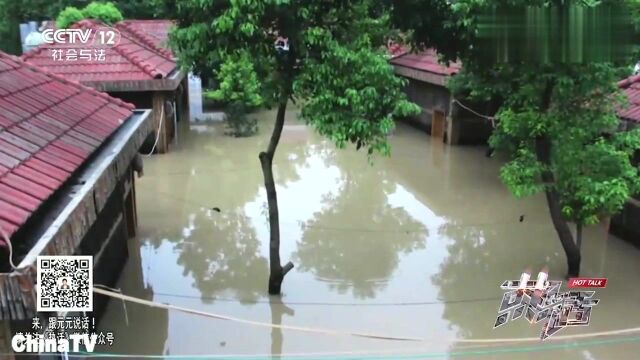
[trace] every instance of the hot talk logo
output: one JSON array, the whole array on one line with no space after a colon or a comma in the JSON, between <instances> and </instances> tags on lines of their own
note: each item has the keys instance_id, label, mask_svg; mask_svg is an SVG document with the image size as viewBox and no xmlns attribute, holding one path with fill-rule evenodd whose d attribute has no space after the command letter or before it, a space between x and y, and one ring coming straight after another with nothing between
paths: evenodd
<instances>
[{"instance_id":1,"label":"hot talk logo","mask_svg":"<svg viewBox=\"0 0 640 360\"><path fill-rule=\"evenodd\" d=\"M593 299L595 291L570 291L560 292L562 281L548 280L548 269L544 268L538 273L536 280L531 280L531 272L525 269L519 280L505 280L500 287L505 293L502 298L494 326L496 328L523 317L532 324L542 323L541 340L547 339L566 327L573 326L588 326L590 321L593 307L599 303L599 299ZM607 278L571 278L568 282L568 288L605 288Z\"/></svg>"},{"instance_id":2,"label":"hot talk logo","mask_svg":"<svg viewBox=\"0 0 640 360\"><path fill-rule=\"evenodd\" d=\"M120 40L120 34L117 29L106 27L102 27L97 29L47 29L42 32L42 39L44 43L49 44L89 45L99 45L109 47L117 45Z\"/></svg>"}]
</instances>

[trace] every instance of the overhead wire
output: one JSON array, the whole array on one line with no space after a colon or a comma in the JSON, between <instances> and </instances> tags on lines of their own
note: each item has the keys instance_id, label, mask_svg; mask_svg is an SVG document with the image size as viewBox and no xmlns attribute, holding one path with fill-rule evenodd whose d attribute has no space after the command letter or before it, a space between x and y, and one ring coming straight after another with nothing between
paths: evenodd
<instances>
[{"instance_id":1,"label":"overhead wire","mask_svg":"<svg viewBox=\"0 0 640 360\"><path fill-rule=\"evenodd\" d=\"M94 287L93 292L113 298L120 299L130 302L155 308L178 311L194 315L239 323L254 326L276 329L287 330L337 336L346 336L382 340L408 342L418 342L423 343L449 341L456 343L478 344L507 343L540 342L540 337L504 338L462 339L451 338L453 339L429 339L417 337L389 335L385 334L367 333L355 331L349 331L328 329L316 327L277 324L245 319L226 315L213 313L181 306L164 303L138 298L108 290L103 289L99 287ZM582 334L562 335L557 335L552 338L555 340L572 340L577 339L621 335L640 332L640 327L629 328L596 332Z\"/></svg>"},{"instance_id":2,"label":"overhead wire","mask_svg":"<svg viewBox=\"0 0 640 360\"><path fill-rule=\"evenodd\" d=\"M477 116L485 119L490 121L493 128L495 128L495 118L496 117L483 114L480 113L467 106L461 102L457 99L453 98L453 102L456 103L466 110L472 113Z\"/></svg>"}]
</instances>

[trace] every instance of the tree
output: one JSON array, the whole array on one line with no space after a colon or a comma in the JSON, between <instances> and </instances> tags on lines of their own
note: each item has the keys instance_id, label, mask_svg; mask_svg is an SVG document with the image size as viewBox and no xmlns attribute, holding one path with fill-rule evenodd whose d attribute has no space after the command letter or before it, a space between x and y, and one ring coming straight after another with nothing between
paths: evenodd
<instances>
[{"instance_id":1,"label":"tree","mask_svg":"<svg viewBox=\"0 0 640 360\"><path fill-rule=\"evenodd\" d=\"M223 63L220 69L219 77L223 80L220 84L217 90L205 92L205 96L208 96L215 100L227 101L227 121L233 135L238 136L248 136L257 133L257 120L247 117L247 112L262 105L263 101L260 91L260 84L258 80L252 64L246 53L244 55Z\"/></svg>"},{"instance_id":2,"label":"tree","mask_svg":"<svg viewBox=\"0 0 640 360\"><path fill-rule=\"evenodd\" d=\"M386 137L392 129L394 116L405 116L420 111L417 106L407 101L401 90L404 81L396 77L386 61L382 47L385 35L389 30L389 17L385 12L379 13L372 1L320 1L296 2L284 0L205 2L190 0L177 4L178 27L171 35L171 41L182 65L217 74L221 83L225 83L225 72L217 72L220 66L243 58L253 66L264 105L277 107L275 125L267 148L259 154L268 200L270 232L270 272L268 289L270 294L280 294L283 278L293 267L291 261L282 266L279 253L280 234L277 197L272 168L274 157L283 127L288 101L299 101L303 119L321 134L330 137L340 149L348 143L356 144L357 148L366 148L369 155L390 153Z\"/></svg>"},{"instance_id":3,"label":"tree","mask_svg":"<svg viewBox=\"0 0 640 360\"><path fill-rule=\"evenodd\" d=\"M523 197L544 191L553 224L567 257L569 276L578 276L580 267L581 256L582 226L593 224L620 211L630 196L640 191L639 169L631 163L633 153L640 148L640 130L617 132L620 122L615 113L620 100L616 84L622 71L628 68L628 59L615 59L611 61L574 63L517 61L506 63L491 63L471 50L460 53L464 69L450 84L456 94L487 101L498 99L500 105L496 115L497 126L490 140L490 147L506 152L511 160L502 167L500 177L516 197ZM569 225L572 221L576 226L575 236ZM469 6L463 16L474 14Z\"/></svg>"},{"instance_id":4,"label":"tree","mask_svg":"<svg viewBox=\"0 0 640 360\"><path fill-rule=\"evenodd\" d=\"M56 19L56 26L59 28L67 28L71 25L81 20L85 19L85 16L82 11L75 7L70 6L65 8L64 10L60 12Z\"/></svg>"}]
</instances>

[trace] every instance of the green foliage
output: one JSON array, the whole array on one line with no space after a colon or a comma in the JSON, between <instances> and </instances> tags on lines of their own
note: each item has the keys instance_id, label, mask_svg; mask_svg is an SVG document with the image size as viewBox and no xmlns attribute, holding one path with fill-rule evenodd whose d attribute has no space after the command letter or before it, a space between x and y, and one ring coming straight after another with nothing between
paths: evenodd
<instances>
[{"instance_id":1,"label":"green foliage","mask_svg":"<svg viewBox=\"0 0 640 360\"><path fill-rule=\"evenodd\" d=\"M82 11L83 15L87 18L98 19L105 23L110 25L123 20L123 16L115 5L111 2L102 3L100 2L92 2L85 7Z\"/></svg>"},{"instance_id":2,"label":"green foliage","mask_svg":"<svg viewBox=\"0 0 640 360\"><path fill-rule=\"evenodd\" d=\"M562 212L566 220L584 224L598 223L600 217L612 215L620 211L629 197L640 192L640 171L632 162L633 154L640 149L640 130L618 132L620 121L616 115L616 108L622 101L616 83L629 63L543 64L510 63L486 65L472 51L461 52L464 69L449 85L456 95L497 103L497 126L490 140L491 146L510 155L511 159L501 170L501 179L516 197L528 196L544 190L553 190L558 194ZM544 140L548 145L550 157L548 164L541 156L541 145ZM551 174L551 182L542 182L541 174ZM472 26L467 30L473 32Z\"/></svg>"},{"instance_id":3,"label":"green foliage","mask_svg":"<svg viewBox=\"0 0 640 360\"><path fill-rule=\"evenodd\" d=\"M245 137L253 135L258 132L258 128L257 119L248 116L249 109L240 103L232 103L227 106L226 117L228 130L227 134L229 134L238 137Z\"/></svg>"},{"instance_id":4,"label":"green foliage","mask_svg":"<svg viewBox=\"0 0 640 360\"><path fill-rule=\"evenodd\" d=\"M123 16L115 5L111 2L104 3L96 2L92 2L81 10L74 7L67 7L61 12L56 19L56 24L58 28L67 28L76 22L85 19L94 19L99 20L107 24L111 25L119 21L123 20Z\"/></svg>"},{"instance_id":5,"label":"green foliage","mask_svg":"<svg viewBox=\"0 0 640 360\"><path fill-rule=\"evenodd\" d=\"M476 2L481 4L484 0L451 1L443 0L389 0L392 6L391 19L395 28L399 29L407 35L407 39L413 48L421 49L432 47L437 48L446 60L451 61L455 60L461 51L465 51L472 42L473 32L466 31L475 20L472 11Z\"/></svg>"},{"instance_id":6,"label":"green foliage","mask_svg":"<svg viewBox=\"0 0 640 360\"><path fill-rule=\"evenodd\" d=\"M231 103L239 103L251 107L258 107L262 105L263 101L260 93L261 89L256 72L248 54L244 52L239 54L232 54L227 57L223 63L218 74L218 88L214 91L205 93L205 95L219 101L227 101Z\"/></svg>"},{"instance_id":7,"label":"green foliage","mask_svg":"<svg viewBox=\"0 0 640 360\"><path fill-rule=\"evenodd\" d=\"M393 118L419 112L418 107L408 102L402 90L403 83L394 74L381 49L391 28L389 13L375 1L319 1L297 2L282 0L213 2L190 0L177 3L179 26L171 35L171 43L182 64L200 74L215 74L220 81L220 89L211 94L217 98L248 103L258 103L270 106L292 99L299 100L303 119L324 135L330 138L340 147L353 142L358 148L366 147L369 154L390 152L385 137L393 129ZM277 35L288 38L290 48L288 52L278 52L274 47Z\"/></svg>"},{"instance_id":8,"label":"green foliage","mask_svg":"<svg viewBox=\"0 0 640 360\"><path fill-rule=\"evenodd\" d=\"M74 7L66 7L58 16L56 19L56 26L61 29L66 28L75 23L81 20L85 19L85 15L78 9Z\"/></svg>"},{"instance_id":9,"label":"green foliage","mask_svg":"<svg viewBox=\"0 0 640 360\"><path fill-rule=\"evenodd\" d=\"M0 0L0 9L3 9L0 13L0 50L17 55L21 52L19 28L20 18L20 3L10 0Z\"/></svg>"},{"instance_id":10,"label":"green foliage","mask_svg":"<svg viewBox=\"0 0 640 360\"><path fill-rule=\"evenodd\" d=\"M235 136L241 137L253 135L258 132L257 120L253 118L249 118L247 114L250 110L261 106L264 102L260 93L261 90L257 75L249 55L245 52L238 52L240 53L228 55L221 67L217 75L218 81L218 88L213 91L205 92L205 96L209 97L217 101L222 101L227 103L227 122L230 129L230 133Z\"/></svg>"},{"instance_id":11,"label":"green foliage","mask_svg":"<svg viewBox=\"0 0 640 360\"><path fill-rule=\"evenodd\" d=\"M87 4L87 0L28 0L23 1L15 0L0 0L0 45L0 49L15 54L20 54L19 23L27 21L42 21L57 18L62 11L70 6L80 9ZM132 19L146 19L157 18L172 19L176 5L176 0L112 0L113 4L117 7L125 18Z\"/></svg>"}]
</instances>

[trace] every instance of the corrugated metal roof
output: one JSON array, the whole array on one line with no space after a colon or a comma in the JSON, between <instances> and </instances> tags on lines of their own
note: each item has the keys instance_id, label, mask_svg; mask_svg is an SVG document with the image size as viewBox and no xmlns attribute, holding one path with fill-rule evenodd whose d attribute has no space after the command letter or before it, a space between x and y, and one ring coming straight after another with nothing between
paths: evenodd
<instances>
[{"instance_id":1,"label":"corrugated metal roof","mask_svg":"<svg viewBox=\"0 0 640 360\"><path fill-rule=\"evenodd\" d=\"M401 66L422 71L424 71L439 75L452 75L460 71L461 65L460 63L451 63L447 66L444 65L438 62L438 54L433 50L428 50L418 53L406 53L395 57L390 60L390 63L397 66Z\"/></svg>"},{"instance_id":2,"label":"corrugated metal roof","mask_svg":"<svg viewBox=\"0 0 640 360\"><path fill-rule=\"evenodd\" d=\"M15 57L0 52L0 226L8 236L14 234L27 220L89 157L123 122L131 116L134 106L74 82L67 80L26 63Z\"/></svg>"},{"instance_id":3,"label":"corrugated metal roof","mask_svg":"<svg viewBox=\"0 0 640 360\"><path fill-rule=\"evenodd\" d=\"M635 75L619 82L618 86L623 89L624 92L628 99L628 106L618 110L618 116L623 119L631 121L640 123L640 75Z\"/></svg>"},{"instance_id":4,"label":"corrugated metal roof","mask_svg":"<svg viewBox=\"0 0 640 360\"><path fill-rule=\"evenodd\" d=\"M172 57L174 56L168 45L170 28L174 25L173 21L157 19L158 20L125 20L116 24L117 28L122 31L128 31L139 38L142 41L149 46L151 46L160 51L167 56Z\"/></svg>"},{"instance_id":5,"label":"corrugated metal roof","mask_svg":"<svg viewBox=\"0 0 640 360\"><path fill-rule=\"evenodd\" d=\"M106 47L98 43L92 44L44 44L22 56L22 59L30 63L44 68L49 71L80 82L102 82L148 80L164 78L176 69L177 65L170 53L164 49L156 47L151 40L143 35L133 33L124 26L116 27L120 33L120 40L118 44L112 47ZM82 20L71 27L75 28L96 30L106 26L94 20ZM104 60L96 59L95 51L104 50ZM54 50L62 51L63 61L54 58ZM76 55L72 56L72 60L66 60L70 50L74 50ZM91 56L79 56L83 54L91 53Z\"/></svg>"}]
</instances>

